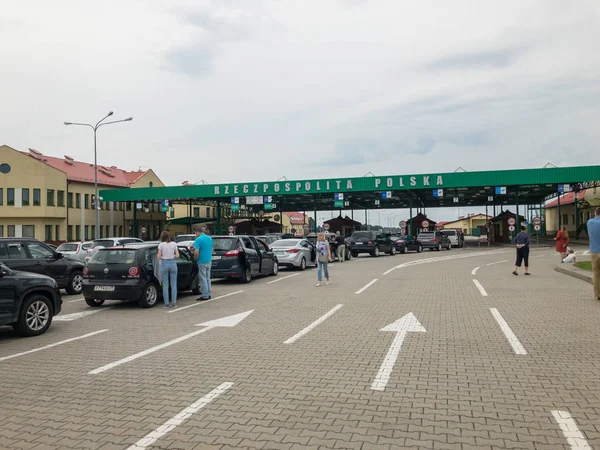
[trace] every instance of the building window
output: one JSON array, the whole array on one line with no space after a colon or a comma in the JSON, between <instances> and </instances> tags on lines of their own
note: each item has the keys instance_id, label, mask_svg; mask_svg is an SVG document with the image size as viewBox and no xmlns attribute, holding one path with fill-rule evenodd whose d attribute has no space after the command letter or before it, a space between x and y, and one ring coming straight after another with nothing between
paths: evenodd
<instances>
[{"instance_id":1,"label":"building window","mask_svg":"<svg viewBox=\"0 0 600 450\"><path fill-rule=\"evenodd\" d=\"M67 241L72 241L73 239L73 227L72 225L68 225L67 228Z\"/></svg>"},{"instance_id":2,"label":"building window","mask_svg":"<svg viewBox=\"0 0 600 450\"><path fill-rule=\"evenodd\" d=\"M104 227L100 225L99 227L99 231L100 235L99 236L101 239L104 238Z\"/></svg>"},{"instance_id":3,"label":"building window","mask_svg":"<svg viewBox=\"0 0 600 450\"><path fill-rule=\"evenodd\" d=\"M81 208L81 194L79 193L77 193L75 197L76 201L76 208Z\"/></svg>"},{"instance_id":4,"label":"building window","mask_svg":"<svg viewBox=\"0 0 600 450\"><path fill-rule=\"evenodd\" d=\"M14 188L7 188L7 205L12 206L14 206Z\"/></svg>"},{"instance_id":5,"label":"building window","mask_svg":"<svg viewBox=\"0 0 600 450\"><path fill-rule=\"evenodd\" d=\"M67 196L67 204L68 208L73 208L73 193L69 192Z\"/></svg>"},{"instance_id":6,"label":"building window","mask_svg":"<svg viewBox=\"0 0 600 450\"><path fill-rule=\"evenodd\" d=\"M94 225L92 225L91 228L92 239L95 239L96 237L96 226Z\"/></svg>"},{"instance_id":7,"label":"building window","mask_svg":"<svg viewBox=\"0 0 600 450\"><path fill-rule=\"evenodd\" d=\"M64 201L65 201L64 198L65 191L60 190L58 191L57 192L57 206L59 207L63 207L65 206Z\"/></svg>"},{"instance_id":8,"label":"building window","mask_svg":"<svg viewBox=\"0 0 600 450\"><path fill-rule=\"evenodd\" d=\"M22 228L22 237L35 238L35 226L33 225L23 225Z\"/></svg>"},{"instance_id":9,"label":"building window","mask_svg":"<svg viewBox=\"0 0 600 450\"><path fill-rule=\"evenodd\" d=\"M7 228L7 237L15 237L15 225L8 225Z\"/></svg>"},{"instance_id":10,"label":"building window","mask_svg":"<svg viewBox=\"0 0 600 450\"><path fill-rule=\"evenodd\" d=\"M209 218L211 217L210 213L210 209L208 206L206 209L206 217Z\"/></svg>"},{"instance_id":11,"label":"building window","mask_svg":"<svg viewBox=\"0 0 600 450\"><path fill-rule=\"evenodd\" d=\"M572 214L572 224L574 225L576 224L575 215L576 214Z\"/></svg>"},{"instance_id":12,"label":"building window","mask_svg":"<svg viewBox=\"0 0 600 450\"><path fill-rule=\"evenodd\" d=\"M115 224L113 227L113 237L117 236L117 227Z\"/></svg>"},{"instance_id":13,"label":"building window","mask_svg":"<svg viewBox=\"0 0 600 450\"><path fill-rule=\"evenodd\" d=\"M33 189L33 206L41 206L41 190L39 189Z\"/></svg>"},{"instance_id":14,"label":"building window","mask_svg":"<svg viewBox=\"0 0 600 450\"><path fill-rule=\"evenodd\" d=\"M4 237L4 225L0 225L0 238L3 237Z\"/></svg>"},{"instance_id":15,"label":"building window","mask_svg":"<svg viewBox=\"0 0 600 450\"><path fill-rule=\"evenodd\" d=\"M132 209L132 202L128 201L127 203L126 201L126 209L127 211L131 211Z\"/></svg>"},{"instance_id":16,"label":"building window","mask_svg":"<svg viewBox=\"0 0 600 450\"><path fill-rule=\"evenodd\" d=\"M84 207L85 209L89 209L90 205L89 204L89 194L85 194L84 197Z\"/></svg>"},{"instance_id":17,"label":"building window","mask_svg":"<svg viewBox=\"0 0 600 450\"><path fill-rule=\"evenodd\" d=\"M3 188L0 188L0 205L3 205Z\"/></svg>"},{"instance_id":18,"label":"building window","mask_svg":"<svg viewBox=\"0 0 600 450\"><path fill-rule=\"evenodd\" d=\"M200 215L200 208L198 207L194 207L193 210L193 217L199 217Z\"/></svg>"},{"instance_id":19,"label":"building window","mask_svg":"<svg viewBox=\"0 0 600 450\"><path fill-rule=\"evenodd\" d=\"M89 234L89 227L90 226L86 225L84 227L84 232L85 238L84 238L87 242L90 239ZM79 226L80 225L76 226L79 227Z\"/></svg>"},{"instance_id":20,"label":"building window","mask_svg":"<svg viewBox=\"0 0 600 450\"><path fill-rule=\"evenodd\" d=\"M78 242L79 241L81 240L81 227L80 225L76 225L75 229L76 233L75 238ZM86 230L87 232L87 229Z\"/></svg>"},{"instance_id":21,"label":"building window","mask_svg":"<svg viewBox=\"0 0 600 450\"><path fill-rule=\"evenodd\" d=\"M45 240L48 241L52 241L52 225L45 225Z\"/></svg>"},{"instance_id":22,"label":"building window","mask_svg":"<svg viewBox=\"0 0 600 450\"><path fill-rule=\"evenodd\" d=\"M123 236L123 227L121 224L119 227L119 236Z\"/></svg>"},{"instance_id":23,"label":"building window","mask_svg":"<svg viewBox=\"0 0 600 450\"><path fill-rule=\"evenodd\" d=\"M47 206L55 206L55 191L51 189L48 189L47 192Z\"/></svg>"},{"instance_id":24,"label":"building window","mask_svg":"<svg viewBox=\"0 0 600 450\"><path fill-rule=\"evenodd\" d=\"M568 225L568 214L563 214L562 221L563 222L562 225Z\"/></svg>"},{"instance_id":25,"label":"building window","mask_svg":"<svg viewBox=\"0 0 600 450\"><path fill-rule=\"evenodd\" d=\"M108 238L110 235L110 226L108 225L106 225L106 237Z\"/></svg>"},{"instance_id":26,"label":"building window","mask_svg":"<svg viewBox=\"0 0 600 450\"><path fill-rule=\"evenodd\" d=\"M55 237L57 241L60 241L60 225L55 225Z\"/></svg>"},{"instance_id":27,"label":"building window","mask_svg":"<svg viewBox=\"0 0 600 450\"><path fill-rule=\"evenodd\" d=\"M29 188L23 188L22 191L22 205L25 206L29 206L30 204L30 195Z\"/></svg>"}]
</instances>

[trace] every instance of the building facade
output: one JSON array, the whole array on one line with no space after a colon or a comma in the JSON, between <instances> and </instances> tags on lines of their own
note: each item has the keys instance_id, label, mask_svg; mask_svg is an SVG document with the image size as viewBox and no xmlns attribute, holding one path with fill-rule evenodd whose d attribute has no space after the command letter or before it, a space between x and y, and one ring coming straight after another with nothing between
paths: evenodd
<instances>
[{"instance_id":1,"label":"building facade","mask_svg":"<svg viewBox=\"0 0 600 450\"><path fill-rule=\"evenodd\" d=\"M67 155L61 158L47 156L34 149L22 152L3 144L0 149L0 237L31 237L47 242L56 243L71 241L93 240L96 233L94 201L94 165L77 161ZM166 219L159 203L101 202L97 203L100 210L99 237L130 236L136 235L145 239L157 239ZM140 171L125 171L116 167L98 166L98 189L120 189L133 187L165 186L152 170ZM134 211L136 215L137 229L133 230Z\"/></svg>"},{"instance_id":2,"label":"building facade","mask_svg":"<svg viewBox=\"0 0 600 450\"><path fill-rule=\"evenodd\" d=\"M571 236L578 236L587 237L585 223L595 216L595 209L600 206L600 188L591 188L582 190L577 193L571 192L561 195L560 200L556 198L546 203L545 208L546 234L550 236L555 235L561 226L566 226Z\"/></svg>"},{"instance_id":3,"label":"building facade","mask_svg":"<svg viewBox=\"0 0 600 450\"><path fill-rule=\"evenodd\" d=\"M438 228L453 229L459 229L466 235L470 235L479 236L482 228L486 229L486 223L493 217L485 214L480 213L478 214L469 214L468 216L460 217L457 221L443 222L438 223Z\"/></svg>"}]
</instances>

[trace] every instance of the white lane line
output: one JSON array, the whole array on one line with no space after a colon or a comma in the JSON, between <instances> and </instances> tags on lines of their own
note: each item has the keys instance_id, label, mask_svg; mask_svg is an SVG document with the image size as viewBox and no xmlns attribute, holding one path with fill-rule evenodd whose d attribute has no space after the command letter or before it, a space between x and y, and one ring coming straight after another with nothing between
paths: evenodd
<instances>
[{"instance_id":1,"label":"white lane line","mask_svg":"<svg viewBox=\"0 0 600 450\"><path fill-rule=\"evenodd\" d=\"M182 307L178 307L178 308L167 311L167 313L176 313L189 308L202 305L213 301L244 292L243 290L239 290L239 291L232 292L227 294L216 297L209 300L205 300L197 302L197 303Z\"/></svg>"},{"instance_id":2,"label":"white lane line","mask_svg":"<svg viewBox=\"0 0 600 450\"><path fill-rule=\"evenodd\" d=\"M482 296L487 297L488 295L486 291L479 281L475 279L472 279L473 282L481 294Z\"/></svg>"},{"instance_id":3,"label":"white lane line","mask_svg":"<svg viewBox=\"0 0 600 450\"><path fill-rule=\"evenodd\" d=\"M476 275L477 270L481 268L479 267L477 267L473 269L471 273L472 275Z\"/></svg>"},{"instance_id":4,"label":"white lane line","mask_svg":"<svg viewBox=\"0 0 600 450\"><path fill-rule=\"evenodd\" d=\"M468 253L461 255L457 255L438 257L433 257L420 259L403 263L392 268L383 273L383 275L386 275L397 269L414 266L415 265L444 261L460 259L473 257L505 253L508 251L502 250L498 250L496 251L486 251L482 252Z\"/></svg>"},{"instance_id":5,"label":"white lane line","mask_svg":"<svg viewBox=\"0 0 600 450\"><path fill-rule=\"evenodd\" d=\"M79 299L69 300L68 303L80 302L85 300L85 298L77 298Z\"/></svg>"},{"instance_id":6,"label":"white lane line","mask_svg":"<svg viewBox=\"0 0 600 450\"><path fill-rule=\"evenodd\" d=\"M290 344L294 342L304 335L309 332L331 316L336 312L343 307L343 304L338 304L333 308L325 314L295 335L290 338L283 343L286 344Z\"/></svg>"},{"instance_id":7,"label":"white lane line","mask_svg":"<svg viewBox=\"0 0 600 450\"><path fill-rule=\"evenodd\" d=\"M573 450L586 449L590 449L592 448L587 442L584 435L579 429L575 421L569 412L554 410L551 412L562 431L568 443Z\"/></svg>"},{"instance_id":8,"label":"white lane line","mask_svg":"<svg viewBox=\"0 0 600 450\"><path fill-rule=\"evenodd\" d=\"M529 257L531 258L538 258L546 256L544 255L536 255L534 256Z\"/></svg>"},{"instance_id":9,"label":"white lane line","mask_svg":"<svg viewBox=\"0 0 600 450\"><path fill-rule=\"evenodd\" d=\"M27 351L7 356L3 357L0 357L0 362L6 360L18 357L50 348L67 343L82 339L89 337L108 331L108 329L104 329L97 331L93 332L80 336L68 339Z\"/></svg>"},{"instance_id":10,"label":"white lane line","mask_svg":"<svg viewBox=\"0 0 600 450\"><path fill-rule=\"evenodd\" d=\"M203 333L214 328L210 327L207 327L185 335L175 339L159 345L155 346L122 359L106 365L88 372L88 374L95 375L109 370L120 365L125 364L132 361L165 348L191 338L195 336Z\"/></svg>"},{"instance_id":11,"label":"white lane line","mask_svg":"<svg viewBox=\"0 0 600 450\"><path fill-rule=\"evenodd\" d=\"M59 322L65 322L72 321L91 315L114 308L114 306L110 306L108 307L98 308L90 310L74 313L56 316L52 321Z\"/></svg>"},{"instance_id":12,"label":"white lane line","mask_svg":"<svg viewBox=\"0 0 600 450\"><path fill-rule=\"evenodd\" d=\"M500 261L486 264L488 266L497 265L495 264L500 264L508 262L508 260L502 260L504 261Z\"/></svg>"},{"instance_id":13,"label":"white lane line","mask_svg":"<svg viewBox=\"0 0 600 450\"><path fill-rule=\"evenodd\" d=\"M127 450L142 450L152 445L159 439L190 418L194 414L214 400L219 396L227 392L234 384L230 382L225 382L214 389L191 405L187 407L175 416L128 448Z\"/></svg>"},{"instance_id":14,"label":"white lane line","mask_svg":"<svg viewBox=\"0 0 600 450\"><path fill-rule=\"evenodd\" d=\"M502 331L511 345L515 353L519 355L525 355L528 353L524 348L519 340L510 327L496 308L489 308L495 319L498 323Z\"/></svg>"},{"instance_id":15,"label":"white lane line","mask_svg":"<svg viewBox=\"0 0 600 450\"><path fill-rule=\"evenodd\" d=\"M300 275L300 273L295 273L297 274L294 274L282 277L279 277L276 279L267 283L267 284L271 284L276 283L285 279L293 277Z\"/></svg>"},{"instance_id":16,"label":"white lane line","mask_svg":"<svg viewBox=\"0 0 600 450\"><path fill-rule=\"evenodd\" d=\"M373 280L363 287L357 291L356 290L355 294L359 294L366 290L367 289L372 285L378 281L378 279L373 279Z\"/></svg>"}]
</instances>

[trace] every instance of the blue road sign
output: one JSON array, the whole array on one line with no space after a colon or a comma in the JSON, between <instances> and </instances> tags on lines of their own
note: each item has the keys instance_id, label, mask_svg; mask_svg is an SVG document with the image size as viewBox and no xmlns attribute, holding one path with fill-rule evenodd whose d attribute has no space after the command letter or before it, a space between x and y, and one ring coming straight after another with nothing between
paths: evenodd
<instances>
[{"instance_id":1,"label":"blue road sign","mask_svg":"<svg viewBox=\"0 0 600 450\"><path fill-rule=\"evenodd\" d=\"M339 201L344 200L344 194L342 193L335 193L334 195L334 199L335 201Z\"/></svg>"},{"instance_id":2,"label":"blue road sign","mask_svg":"<svg viewBox=\"0 0 600 450\"><path fill-rule=\"evenodd\" d=\"M559 193L570 192L571 190L571 188L569 184L559 184L558 187L558 191Z\"/></svg>"},{"instance_id":3,"label":"blue road sign","mask_svg":"<svg viewBox=\"0 0 600 450\"><path fill-rule=\"evenodd\" d=\"M239 204L240 202L240 198L238 197L231 197L231 203L234 204Z\"/></svg>"},{"instance_id":4,"label":"blue road sign","mask_svg":"<svg viewBox=\"0 0 600 450\"><path fill-rule=\"evenodd\" d=\"M433 197L443 197L443 189L433 189Z\"/></svg>"},{"instance_id":5,"label":"blue road sign","mask_svg":"<svg viewBox=\"0 0 600 450\"><path fill-rule=\"evenodd\" d=\"M495 190L495 194L498 195L506 195L506 187L496 187Z\"/></svg>"}]
</instances>

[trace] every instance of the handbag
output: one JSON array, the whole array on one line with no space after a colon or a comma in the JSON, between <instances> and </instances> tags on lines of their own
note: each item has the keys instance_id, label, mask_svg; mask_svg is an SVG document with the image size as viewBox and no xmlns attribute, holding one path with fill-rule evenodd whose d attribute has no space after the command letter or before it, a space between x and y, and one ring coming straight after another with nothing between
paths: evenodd
<instances>
[{"instance_id":1,"label":"handbag","mask_svg":"<svg viewBox=\"0 0 600 450\"><path fill-rule=\"evenodd\" d=\"M327 255L319 255L318 257L318 261L321 263L328 263L329 261L329 259Z\"/></svg>"}]
</instances>

